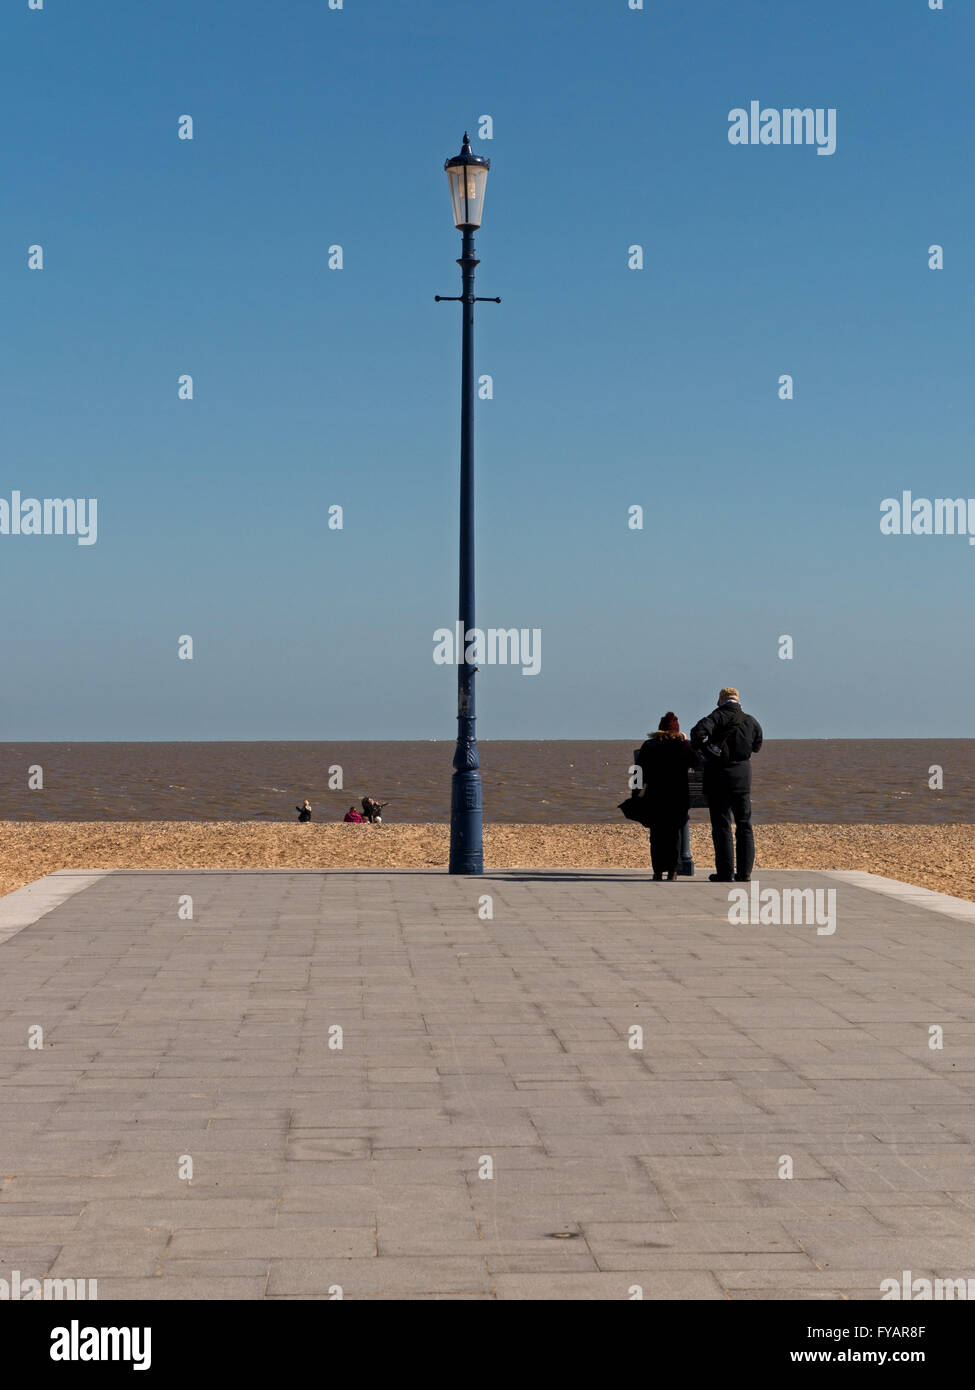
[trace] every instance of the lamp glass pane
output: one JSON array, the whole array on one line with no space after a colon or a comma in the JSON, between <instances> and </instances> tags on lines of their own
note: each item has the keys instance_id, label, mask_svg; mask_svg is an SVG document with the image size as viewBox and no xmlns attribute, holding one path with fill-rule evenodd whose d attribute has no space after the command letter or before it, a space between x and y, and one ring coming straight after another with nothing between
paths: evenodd
<instances>
[{"instance_id":1,"label":"lamp glass pane","mask_svg":"<svg viewBox=\"0 0 975 1390\"><path fill-rule=\"evenodd\" d=\"M447 172L455 225L459 227L467 226L476 228L481 225L485 189L488 170L482 166L463 165L450 168Z\"/></svg>"}]
</instances>

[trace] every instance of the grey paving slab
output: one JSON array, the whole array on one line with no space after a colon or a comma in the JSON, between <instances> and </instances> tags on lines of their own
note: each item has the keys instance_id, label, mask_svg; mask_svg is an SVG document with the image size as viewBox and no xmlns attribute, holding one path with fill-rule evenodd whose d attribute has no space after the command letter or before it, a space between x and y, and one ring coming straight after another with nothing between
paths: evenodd
<instances>
[{"instance_id":1,"label":"grey paving slab","mask_svg":"<svg viewBox=\"0 0 975 1390\"><path fill-rule=\"evenodd\" d=\"M0 901L0 943L8 939L26 926L30 925L76 894L83 891L109 872L105 870L60 871L5 895Z\"/></svg>"},{"instance_id":2,"label":"grey paving slab","mask_svg":"<svg viewBox=\"0 0 975 1390\"><path fill-rule=\"evenodd\" d=\"M0 1267L29 1277L98 1278L100 1298L273 1298L492 1299L878 1299L884 1277L975 1277L975 905L863 874L763 872L751 892L768 910L739 922L727 887L702 880L660 886L638 871L510 871L467 880L436 872L176 871L56 874L0 902ZM829 919L779 923L787 890L836 895ZM482 894L491 895L493 917L478 916Z\"/></svg>"}]
</instances>

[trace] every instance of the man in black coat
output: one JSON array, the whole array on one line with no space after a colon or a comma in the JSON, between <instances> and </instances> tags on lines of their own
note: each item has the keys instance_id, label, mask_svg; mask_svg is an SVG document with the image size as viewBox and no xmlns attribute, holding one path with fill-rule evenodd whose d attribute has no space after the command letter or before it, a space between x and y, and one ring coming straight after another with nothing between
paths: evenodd
<instances>
[{"instance_id":1,"label":"man in black coat","mask_svg":"<svg viewBox=\"0 0 975 1390\"><path fill-rule=\"evenodd\" d=\"M751 756L760 750L763 740L762 730L757 720L742 711L738 689L727 687L720 691L716 710L696 723L691 734L691 743L705 754L704 788L708 801L716 870L709 878L718 882L749 882L755 856L754 839L751 821ZM732 839L732 816L735 823L735 835Z\"/></svg>"}]
</instances>

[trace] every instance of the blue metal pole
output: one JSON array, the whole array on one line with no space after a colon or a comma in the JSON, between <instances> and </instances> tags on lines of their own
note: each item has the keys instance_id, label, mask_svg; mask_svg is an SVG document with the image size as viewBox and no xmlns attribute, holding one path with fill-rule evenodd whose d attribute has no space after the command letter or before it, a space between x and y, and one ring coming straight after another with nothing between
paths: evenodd
<instances>
[{"instance_id":1,"label":"blue metal pole","mask_svg":"<svg viewBox=\"0 0 975 1390\"><path fill-rule=\"evenodd\" d=\"M483 874L482 826L482 787L475 729L475 667L465 660L467 632L475 626L474 518L474 429L475 393L473 337L475 296L474 291L475 269L479 262L475 256L473 231L462 231L462 255L458 262L462 271L462 372L459 579L459 618L464 650L455 654L458 664L458 727L452 779L449 872L453 874Z\"/></svg>"},{"instance_id":2,"label":"blue metal pole","mask_svg":"<svg viewBox=\"0 0 975 1390\"><path fill-rule=\"evenodd\" d=\"M678 867L678 873L685 876L693 876L695 868L690 846L689 820L684 823L681 833L681 840L680 855Z\"/></svg>"}]
</instances>

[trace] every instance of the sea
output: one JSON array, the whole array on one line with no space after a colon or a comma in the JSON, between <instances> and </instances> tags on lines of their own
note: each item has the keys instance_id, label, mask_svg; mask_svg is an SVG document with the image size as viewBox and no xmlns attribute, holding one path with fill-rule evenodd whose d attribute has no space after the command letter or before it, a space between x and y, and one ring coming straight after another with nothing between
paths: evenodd
<instances>
[{"instance_id":1,"label":"sea","mask_svg":"<svg viewBox=\"0 0 975 1390\"><path fill-rule=\"evenodd\" d=\"M308 798L316 821L337 821L366 794L389 803L383 814L387 823L446 822L449 818L453 742L434 740L382 742L141 742L10 743L0 745L0 819L23 821L296 821L296 805ZM753 816L757 823L794 822L916 824L975 822L975 739L825 740L768 740L753 761ZM627 779L635 741L579 740L480 742L485 823L623 823L617 804L628 795Z\"/></svg>"}]
</instances>

